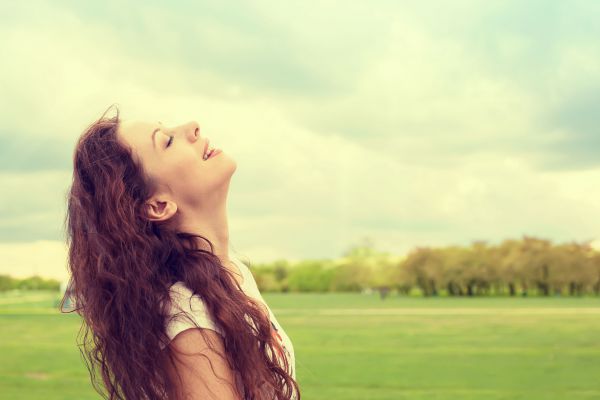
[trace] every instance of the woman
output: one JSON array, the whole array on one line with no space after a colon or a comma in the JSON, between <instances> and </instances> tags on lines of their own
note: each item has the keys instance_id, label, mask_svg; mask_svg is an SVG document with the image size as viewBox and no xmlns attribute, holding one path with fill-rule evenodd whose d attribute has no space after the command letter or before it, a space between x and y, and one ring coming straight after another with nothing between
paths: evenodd
<instances>
[{"instance_id":1,"label":"woman","mask_svg":"<svg viewBox=\"0 0 600 400\"><path fill-rule=\"evenodd\" d=\"M103 394L95 378L96 366L109 399L301 399L295 379L294 356L291 343L262 297L248 268L228 251L229 241L226 202L230 180L236 168L236 162L221 150L213 150L195 121L171 128L159 122L121 121L118 108L114 117L103 116L88 127L78 141L74 155L74 175L69 195L66 221L72 296L78 313L83 317L83 344L94 389Z\"/></svg>"}]
</instances>

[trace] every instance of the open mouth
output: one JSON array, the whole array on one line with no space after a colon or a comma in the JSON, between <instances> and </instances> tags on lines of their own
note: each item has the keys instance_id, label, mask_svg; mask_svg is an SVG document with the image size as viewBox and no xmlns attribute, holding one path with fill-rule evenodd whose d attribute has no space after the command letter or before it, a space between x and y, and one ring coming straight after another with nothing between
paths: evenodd
<instances>
[{"instance_id":1,"label":"open mouth","mask_svg":"<svg viewBox=\"0 0 600 400\"><path fill-rule=\"evenodd\" d=\"M210 158L215 156L221 152L221 149L218 149L214 147L209 149L204 153L204 157L202 157L205 161L209 159ZM207 146L208 148L208 144L207 142Z\"/></svg>"},{"instance_id":2,"label":"open mouth","mask_svg":"<svg viewBox=\"0 0 600 400\"><path fill-rule=\"evenodd\" d=\"M221 153L221 149L216 148L212 148L207 154L204 159L206 160L215 156Z\"/></svg>"}]
</instances>

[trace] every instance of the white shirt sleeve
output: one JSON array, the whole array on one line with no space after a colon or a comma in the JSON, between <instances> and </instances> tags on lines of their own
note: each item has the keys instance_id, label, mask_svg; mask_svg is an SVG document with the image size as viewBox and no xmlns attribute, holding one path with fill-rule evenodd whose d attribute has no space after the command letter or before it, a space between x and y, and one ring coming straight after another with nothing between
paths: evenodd
<instances>
[{"instance_id":1,"label":"white shirt sleeve","mask_svg":"<svg viewBox=\"0 0 600 400\"><path fill-rule=\"evenodd\" d=\"M191 290L181 282L177 282L170 287L170 300L168 316L165 321L165 330L170 342L180 333L186 329L199 327L213 330L224 336L223 331L214 320L210 314L202 298L198 294L193 294Z\"/></svg>"}]
</instances>

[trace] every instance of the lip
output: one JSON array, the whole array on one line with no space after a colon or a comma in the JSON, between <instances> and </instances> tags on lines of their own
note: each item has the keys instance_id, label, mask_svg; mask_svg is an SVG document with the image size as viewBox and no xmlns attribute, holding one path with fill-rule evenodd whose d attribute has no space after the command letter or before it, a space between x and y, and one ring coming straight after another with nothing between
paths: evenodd
<instances>
[{"instance_id":1,"label":"lip","mask_svg":"<svg viewBox=\"0 0 600 400\"><path fill-rule=\"evenodd\" d=\"M212 154L211 155L207 160L212 158L216 156L222 152L222 150L218 148L215 148Z\"/></svg>"},{"instance_id":2,"label":"lip","mask_svg":"<svg viewBox=\"0 0 600 400\"><path fill-rule=\"evenodd\" d=\"M204 156L207 152L209 143L209 139L207 139L205 143L203 154L203 158Z\"/></svg>"}]
</instances>

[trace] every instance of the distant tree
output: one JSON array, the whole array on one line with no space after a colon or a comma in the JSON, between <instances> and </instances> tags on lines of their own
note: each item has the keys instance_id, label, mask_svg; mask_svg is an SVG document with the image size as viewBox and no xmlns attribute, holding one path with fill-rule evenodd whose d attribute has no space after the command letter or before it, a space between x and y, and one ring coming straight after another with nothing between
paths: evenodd
<instances>
[{"instance_id":1,"label":"distant tree","mask_svg":"<svg viewBox=\"0 0 600 400\"><path fill-rule=\"evenodd\" d=\"M472 289L469 291L470 295L477 294L488 294L492 283L497 280L497 273L495 267L494 268L493 249L484 241L474 241L471 245L469 255L470 253L470 264L471 268L470 273L470 282Z\"/></svg>"},{"instance_id":2,"label":"distant tree","mask_svg":"<svg viewBox=\"0 0 600 400\"><path fill-rule=\"evenodd\" d=\"M389 254L385 253L382 253L375 257L374 264L370 267L371 269L368 280L368 285L379 292L381 299L385 299L393 287L397 286L397 271L395 267L395 263L389 258Z\"/></svg>"},{"instance_id":3,"label":"distant tree","mask_svg":"<svg viewBox=\"0 0 600 400\"><path fill-rule=\"evenodd\" d=\"M287 279L289 290L295 292L325 292L330 290L335 272L332 268L325 268L322 261L304 261L299 264L294 266L290 271Z\"/></svg>"},{"instance_id":4,"label":"distant tree","mask_svg":"<svg viewBox=\"0 0 600 400\"><path fill-rule=\"evenodd\" d=\"M261 292L263 291L270 292L274 292L282 290L280 284L275 278L272 268L268 267L261 267L257 268L253 268L252 272L256 282L257 286Z\"/></svg>"},{"instance_id":5,"label":"distant tree","mask_svg":"<svg viewBox=\"0 0 600 400\"><path fill-rule=\"evenodd\" d=\"M392 287L396 289L400 295L408 295L413 287L413 281L410 274L406 269L404 263L404 258L396 261L392 262L392 270L390 273L390 279L392 283Z\"/></svg>"},{"instance_id":6,"label":"distant tree","mask_svg":"<svg viewBox=\"0 0 600 400\"><path fill-rule=\"evenodd\" d=\"M522 244L520 240L508 239L502 242L495 250L495 257L499 279L508 289L510 296L515 296L517 292L517 286L523 279L523 263L521 262L522 248Z\"/></svg>"},{"instance_id":7,"label":"distant tree","mask_svg":"<svg viewBox=\"0 0 600 400\"><path fill-rule=\"evenodd\" d=\"M19 280L17 284L17 288L23 290L37 290L41 286L42 280L43 279L38 276L34 276L36 277L32 277Z\"/></svg>"},{"instance_id":8,"label":"distant tree","mask_svg":"<svg viewBox=\"0 0 600 400\"><path fill-rule=\"evenodd\" d=\"M463 276L468 259L468 249L458 246L449 246L440 250L444 261L443 262L442 276L439 285L445 287L446 291L449 296L463 296L466 292L463 284L464 280Z\"/></svg>"},{"instance_id":9,"label":"distant tree","mask_svg":"<svg viewBox=\"0 0 600 400\"><path fill-rule=\"evenodd\" d=\"M593 277L591 281L591 285L593 292L596 296L600 296L600 252L594 250L589 253L589 266L591 270L591 274Z\"/></svg>"},{"instance_id":10,"label":"distant tree","mask_svg":"<svg viewBox=\"0 0 600 400\"><path fill-rule=\"evenodd\" d=\"M593 258L592 260L593 251L589 243L582 243L572 242L556 246L554 250L555 274L552 278L553 285L560 288L566 287L569 295L573 296L578 295L582 295L589 286L590 290L596 275L593 266Z\"/></svg>"},{"instance_id":11,"label":"distant tree","mask_svg":"<svg viewBox=\"0 0 600 400\"><path fill-rule=\"evenodd\" d=\"M274 276L277 281L280 282L284 281L287 277L289 273L289 266L286 260L280 260L275 262L273 266Z\"/></svg>"},{"instance_id":12,"label":"distant tree","mask_svg":"<svg viewBox=\"0 0 600 400\"><path fill-rule=\"evenodd\" d=\"M16 280L10 276L6 275L0 275L0 291L6 291L14 289L16 286Z\"/></svg>"},{"instance_id":13,"label":"distant tree","mask_svg":"<svg viewBox=\"0 0 600 400\"><path fill-rule=\"evenodd\" d=\"M551 289L551 276L554 264L553 259L554 254L551 253L552 243L548 240L528 236L524 236L522 242L522 261L525 267L524 269L527 273L523 278L525 290L525 294L528 287L527 283L532 283L543 296L549 296Z\"/></svg>"},{"instance_id":14,"label":"distant tree","mask_svg":"<svg viewBox=\"0 0 600 400\"><path fill-rule=\"evenodd\" d=\"M403 262L403 267L413 278L414 285L419 287L425 296L438 296L438 286L442 279L443 264L442 251L426 247L418 247L410 252Z\"/></svg>"},{"instance_id":15,"label":"distant tree","mask_svg":"<svg viewBox=\"0 0 600 400\"><path fill-rule=\"evenodd\" d=\"M391 282L385 280L384 276L392 275L392 271L388 269L388 261L389 254L380 252L375 249L373 242L370 238L365 237L357 244L353 246L343 253L342 262L335 267L332 280L332 289L335 291L360 291L368 287L376 289L381 293L387 293L391 287Z\"/></svg>"},{"instance_id":16,"label":"distant tree","mask_svg":"<svg viewBox=\"0 0 600 400\"><path fill-rule=\"evenodd\" d=\"M369 267L361 264L349 261L346 261L332 268L331 287L332 291L338 291L345 292L349 291L356 292L361 291L369 286L369 281L371 273Z\"/></svg>"}]
</instances>

